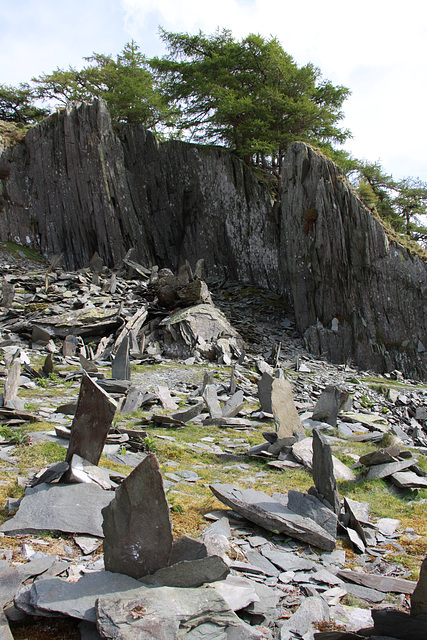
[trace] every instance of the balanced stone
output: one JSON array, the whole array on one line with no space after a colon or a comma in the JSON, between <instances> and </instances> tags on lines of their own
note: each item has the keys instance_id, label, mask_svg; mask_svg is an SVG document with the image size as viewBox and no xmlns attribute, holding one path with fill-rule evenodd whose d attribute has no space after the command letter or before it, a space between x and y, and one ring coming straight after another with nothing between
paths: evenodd
<instances>
[{"instance_id":1,"label":"balanced stone","mask_svg":"<svg viewBox=\"0 0 427 640\"><path fill-rule=\"evenodd\" d=\"M334 471L332 455L330 446L317 429L313 429L313 479L317 490L327 501L332 507L335 514L339 516L340 508L340 503Z\"/></svg>"},{"instance_id":2,"label":"balanced stone","mask_svg":"<svg viewBox=\"0 0 427 640\"><path fill-rule=\"evenodd\" d=\"M272 383L271 401L273 414L276 425L276 429L279 439L289 436L293 436L297 432L303 431L300 419L293 400L291 385L288 381L280 378L275 378Z\"/></svg>"},{"instance_id":3,"label":"balanced stone","mask_svg":"<svg viewBox=\"0 0 427 640\"><path fill-rule=\"evenodd\" d=\"M138 579L167 565L172 550L172 527L159 464L154 454L150 454L138 465L116 490L114 499L102 512L104 520L103 527L105 537L104 544L104 560L106 570L125 574Z\"/></svg>"},{"instance_id":4,"label":"balanced stone","mask_svg":"<svg viewBox=\"0 0 427 640\"><path fill-rule=\"evenodd\" d=\"M69 447L67 452L66 461L70 463L74 453L96 465L98 464L117 406L115 401L88 376L84 375L82 379L76 412L72 423Z\"/></svg>"}]
</instances>

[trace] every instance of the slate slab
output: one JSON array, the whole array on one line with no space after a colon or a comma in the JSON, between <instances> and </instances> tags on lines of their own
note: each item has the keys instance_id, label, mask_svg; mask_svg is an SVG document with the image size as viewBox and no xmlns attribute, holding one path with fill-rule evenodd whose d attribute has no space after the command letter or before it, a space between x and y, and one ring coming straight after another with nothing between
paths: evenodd
<instances>
[{"instance_id":1,"label":"slate slab","mask_svg":"<svg viewBox=\"0 0 427 640\"><path fill-rule=\"evenodd\" d=\"M122 594L100 597L97 604L97 624L102 637L109 639L118 638L122 640L141 640L145 638L153 640L171 640L175 639L186 640L218 639L241 640L261 640L263 636L258 630L241 621L229 607L225 600L214 588L204 589L177 589L169 587L143 588Z\"/></svg>"},{"instance_id":2,"label":"slate slab","mask_svg":"<svg viewBox=\"0 0 427 640\"><path fill-rule=\"evenodd\" d=\"M129 335L126 335L122 340L118 349L116 355L112 364L112 379L130 381L131 377L130 365L129 348Z\"/></svg>"},{"instance_id":3,"label":"slate slab","mask_svg":"<svg viewBox=\"0 0 427 640\"><path fill-rule=\"evenodd\" d=\"M79 533L103 537L101 509L107 505L113 499L113 493L102 489L97 484L48 484L44 483L32 488L28 488L16 515L1 525L0 530L9 535L35 533L39 531L60 531L66 533Z\"/></svg>"},{"instance_id":4,"label":"slate slab","mask_svg":"<svg viewBox=\"0 0 427 640\"><path fill-rule=\"evenodd\" d=\"M417 463L417 459L411 459L394 462L381 464L370 466L366 475L363 475L363 479L369 481L371 480L384 478L408 468Z\"/></svg>"},{"instance_id":5,"label":"slate slab","mask_svg":"<svg viewBox=\"0 0 427 640\"><path fill-rule=\"evenodd\" d=\"M238 611L246 607L253 602L259 602L260 600L253 582L244 577L228 575L225 580L216 582L212 586L224 599L232 611Z\"/></svg>"},{"instance_id":6,"label":"slate slab","mask_svg":"<svg viewBox=\"0 0 427 640\"><path fill-rule=\"evenodd\" d=\"M249 520L268 530L275 532L279 531L330 552L335 546L335 539L316 523L310 519L296 514L264 493L250 489L242 489L232 485L222 484L210 485L210 489L219 500Z\"/></svg>"},{"instance_id":7,"label":"slate slab","mask_svg":"<svg viewBox=\"0 0 427 640\"><path fill-rule=\"evenodd\" d=\"M312 445L313 449L313 457L312 461L313 469L313 478L316 489L327 501L332 507L332 509L336 515L339 515L340 509L340 503L334 471L334 465L330 446L318 429L313 429L313 441Z\"/></svg>"},{"instance_id":8,"label":"slate slab","mask_svg":"<svg viewBox=\"0 0 427 640\"><path fill-rule=\"evenodd\" d=\"M416 586L414 591L411 596L411 615L415 616L423 614L427 614L427 556L423 562L421 566L420 572L419 579Z\"/></svg>"},{"instance_id":9,"label":"slate slab","mask_svg":"<svg viewBox=\"0 0 427 640\"><path fill-rule=\"evenodd\" d=\"M244 405L244 394L242 390L239 390L234 393L224 405L222 408L222 416L231 418L236 416L243 407Z\"/></svg>"},{"instance_id":10,"label":"slate slab","mask_svg":"<svg viewBox=\"0 0 427 640\"><path fill-rule=\"evenodd\" d=\"M272 412L274 417L278 439L284 438L289 436L293 436L296 432L302 432L303 430L299 416L294 403L291 386L289 382L281 378L275 378L272 383L271 401L272 407Z\"/></svg>"},{"instance_id":11,"label":"slate slab","mask_svg":"<svg viewBox=\"0 0 427 640\"><path fill-rule=\"evenodd\" d=\"M77 407L71 428L70 440L65 462L70 463L74 453L96 465L98 464L117 406L116 402L99 386L88 376L84 374L81 383Z\"/></svg>"},{"instance_id":12,"label":"slate slab","mask_svg":"<svg viewBox=\"0 0 427 640\"><path fill-rule=\"evenodd\" d=\"M64 615L92 622L96 622L95 603L98 597L107 594L132 590L139 587L139 583L131 577L106 571L97 572L87 573L76 582L69 582L61 578L54 578L36 581L27 589L19 593L15 599L15 604L18 608L31 615Z\"/></svg>"},{"instance_id":13,"label":"slate slab","mask_svg":"<svg viewBox=\"0 0 427 640\"><path fill-rule=\"evenodd\" d=\"M400 488L404 489L427 488L427 478L421 477L414 472L406 470L407 471L395 472L391 474L390 478L393 483Z\"/></svg>"},{"instance_id":14,"label":"slate slab","mask_svg":"<svg viewBox=\"0 0 427 640\"><path fill-rule=\"evenodd\" d=\"M363 586L387 593L392 592L397 593L412 594L416 586L416 582L394 577L386 577L381 575L364 573L348 570L340 570L337 574L344 579L344 580L354 582Z\"/></svg>"},{"instance_id":15,"label":"slate slab","mask_svg":"<svg viewBox=\"0 0 427 640\"><path fill-rule=\"evenodd\" d=\"M218 399L216 390L215 385L211 384L207 384L203 393L203 397L206 403L209 412L210 418L215 419L222 419L222 409Z\"/></svg>"},{"instance_id":16,"label":"slate slab","mask_svg":"<svg viewBox=\"0 0 427 640\"><path fill-rule=\"evenodd\" d=\"M335 427L337 423L337 417L341 408L345 403L348 397L348 393L333 385L328 385L322 393L316 404L312 415L312 419L318 421L322 421L330 425Z\"/></svg>"},{"instance_id":17,"label":"slate slab","mask_svg":"<svg viewBox=\"0 0 427 640\"><path fill-rule=\"evenodd\" d=\"M313 445L312 447L313 438L309 437L296 442L292 447L292 452L296 459L309 469L312 470L313 464ZM353 471L349 468L336 457L332 455L333 463L333 467L335 478L338 480L349 480L354 481L356 477Z\"/></svg>"},{"instance_id":18,"label":"slate slab","mask_svg":"<svg viewBox=\"0 0 427 640\"><path fill-rule=\"evenodd\" d=\"M172 526L159 464L154 454L149 454L131 473L116 490L114 498L110 504L102 510L104 538L104 560L106 570L123 573L134 578L139 578L166 566L172 549Z\"/></svg>"},{"instance_id":19,"label":"slate slab","mask_svg":"<svg viewBox=\"0 0 427 640\"><path fill-rule=\"evenodd\" d=\"M398 610L389 609L373 610L372 615L374 622L375 634L395 637L401 640L424 640L427 636L427 614L422 614L417 616L413 616Z\"/></svg>"},{"instance_id":20,"label":"slate slab","mask_svg":"<svg viewBox=\"0 0 427 640\"><path fill-rule=\"evenodd\" d=\"M336 537L337 531L338 517L332 510L328 508L315 496L308 494L304 494L298 491L290 490L288 493L288 507L293 511L298 514L313 520L321 527L327 531L332 537ZM272 497L276 497L274 493Z\"/></svg>"},{"instance_id":21,"label":"slate slab","mask_svg":"<svg viewBox=\"0 0 427 640\"><path fill-rule=\"evenodd\" d=\"M218 556L209 556L201 559L184 561L165 567L159 569L150 575L144 576L138 580L146 585L163 586L186 588L196 588L206 583L210 583L219 580L224 580L230 572L230 570L226 563Z\"/></svg>"},{"instance_id":22,"label":"slate slab","mask_svg":"<svg viewBox=\"0 0 427 640\"><path fill-rule=\"evenodd\" d=\"M175 420L177 420L183 423L189 422L199 415L202 411L205 405L205 401L200 401L186 409L181 410L170 415Z\"/></svg>"},{"instance_id":23,"label":"slate slab","mask_svg":"<svg viewBox=\"0 0 427 640\"><path fill-rule=\"evenodd\" d=\"M207 556L207 551L206 546L203 542L187 536L184 536L173 542L171 553L169 559L169 566L179 562L204 558Z\"/></svg>"},{"instance_id":24,"label":"slate slab","mask_svg":"<svg viewBox=\"0 0 427 640\"><path fill-rule=\"evenodd\" d=\"M330 617L328 604L321 598L316 596L306 598L294 614L282 624L280 632L280 640L292 640L296 637L292 632L296 632L300 637L309 638L309 632L314 633L315 629L314 624L324 621L328 621Z\"/></svg>"}]
</instances>

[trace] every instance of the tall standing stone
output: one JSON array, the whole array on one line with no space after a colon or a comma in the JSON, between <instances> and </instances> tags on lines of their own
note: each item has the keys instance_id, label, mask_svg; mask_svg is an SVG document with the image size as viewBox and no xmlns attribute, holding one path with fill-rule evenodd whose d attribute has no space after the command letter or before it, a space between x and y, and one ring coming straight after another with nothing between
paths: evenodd
<instances>
[{"instance_id":1,"label":"tall standing stone","mask_svg":"<svg viewBox=\"0 0 427 640\"><path fill-rule=\"evenodd\" d=\"M260 403L262 411L266 413L273 413L272 406L272 389L273 377L269 372L264 371L260 379L257 384L258 388L258 396Z\"/></svg>"},{"instance_id":2,"label":"tall standing stone","mask_svg":"<svg viewBox=\"0 0 427 640\"><path fill-rule=\"evenodd\" d=\"M8 372L7 378L5 382L4 389L4 406L11 408L17 408L16 406L17 396L19 385L21 366L19 359L15 359L12 363Z\"/></svg>"},{"instance_id":3,"label":"tall standing stone","mask_svg":"<svg viewBox=\"0 0 427 640\"><path fill-rule=\"evenodd\" d=\"M313 429L313 478L317 492L330 504L334 512L339 516L340 508L340 503L334 471L332 454L330 446L326 441L324 437L317 429Z\"/></svg>"},{"instance_id":4,"label":"tall standing stone","mask_svg":"<svg viewBox=\"0 0 427 640\"><path fill-rule=\"evenodd\" d=\"M278 439L285 438L293 435L299 431L303 431L300 419L293 400L292 391L290 383L282 378L275 378L272 383L271 401Z\"/></svg>"},{"instance_id":5,"label":"tall standing stone","mask_svg":"<svg viewBox=\"0 0 427 640\"><path fill-rule=\"evenodd\" d=\"M427 615L427 556L422 563L418 582L416 587L414 591L411 596L411 608L410 612L412 616L417 616L422 614Z\"/></svg>"},{"instance_id":6,"label":"tall standing stone","mask_svg":"<svg viewBox=\"0 0 427 640\"><path fill-rule=\"evenodd\" d=\"M88 376L84 375L82 379L76 411L71 428L70 440L66 458L66 462L70 462L75 453L93 464L98 464L117 406L116 402Z\"/></svg>"},{"instance_id":7,"label":"tall standing stone","mask_svg":"<svg viewBox=\"0 0 427 640\"><path fill-rule=\"evenodd\" d=\"M131 380L130 371L129 344L129 334L123 338L123 339L117 351L116 355L112 364L112 378L119 380Z\"/></svg>"},{"instance_id":8,"label":"tall standing stone","mask_svg":"<svg viewBox=\"0 0 427 640\"><path fill-rule=\"evenodd\" d=\"M150 454L138 465L116 490L114 500L102 510L104 538L104 561L106 570L125 574L138 579L167 565L171 554L173 537L171 521L159 464L154 454Z\"/></svg>"},{"instance_id":9,"label":"tall standing stone","mask_svg":"<svg viewBox=\"0 0 427 640\"><path fill-rule=\"evenodd\" d=\"M347 400L349 395L347 391L332 385L328 385L323 392L317 402L313 411L312 420L321 421L335 427L337 424L337 417L339 412Z\"/></svg>"}]
</instances>

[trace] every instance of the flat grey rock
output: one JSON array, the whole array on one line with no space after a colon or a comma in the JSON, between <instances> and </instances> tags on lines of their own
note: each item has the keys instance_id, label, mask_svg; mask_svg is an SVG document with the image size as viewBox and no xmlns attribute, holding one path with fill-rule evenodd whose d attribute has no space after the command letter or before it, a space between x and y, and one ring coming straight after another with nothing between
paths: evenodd
<instances>
[{"instance_id":1,"label":"flat grey rock","mask_svg":"<svg viewBox=\"0 0 427 640\"><path fill-rule=\"evenodd\" d=\"M288 507L293 511L298 514L313 520L321 527L327 531L331 536L336 538L337 532L338 517L332 510L327 507L314 496L309 494L304 494L298 491L290 490L288 493ZM272 495L275 497L276 493Z\"/></svg>"},{"instance_id":2,"label":"flat grey rock","mask_svg":"<svg viewBox=\"0 0 427 640\"><path fill-rule=\"evenodd\" d=\"M368 602L377 603L381 603L387 597L387 593L383 592L356 584L349 582L345 582L345 590L353 596L359 599L367 600Z\"/></svg>"},{"instance_id":3,"label":"flat grey rock","mask_svg":"<svg viewBox=\"0 0 427 640\"><path fill-rule=\"evenodd\" d=\"M298 571L311 570L315 567L315 563L310 560L302 558L291 552L287 552L276 549L267 549L262 551L262 555L283 571Z\"/></svg>"},{"instance_id":4,"label":"flat grey rock","mask_svg":"<svg viewBox=\"0 0 427 640\"><path fill-rule=\"evenodd\" d=\"M174 419L185 423L190 421L197 417L202 411L205 406L205 401L200 401L186 409L171 414L171 417Z\"/></svg>"},{"instance_id":5,"label":"flat grey rock","mask_svg":"<svg viewBox=\"0 0 427 640\"><path fill-rule=\"evenodd\" d=\"M363 479L368 481L371 480L384 478L408 468L412 466L416 463L416 459L409 459L396 462L387 463L376 465L369 467L368 472L363 477Z\"/></svg>"},{"instance_id":6,"label":"flat grey rock","mask_svg":"<svg viewBox=\"0 0 427 640\"><path fill-rule=\"evenodd\" d=\"M207 551L206 546L203 542L187 536L184 536L173 542L171 552L168 563L171 565L184 561L193 560L204 558L207 556Z\"/></svg>"},{"instance_id":7,"label":"flat grey rock","mask_svg":"<svg viewBox=\"0 0 427 640\"><path fill-rule=\"evenodd\" d=\"M254 583L248 579L243 577L230 575L224 580L215 582L212 586L224 599L232 611L239 611L254 602L259 602L260 598L257 594Z\"/></svg>"},{"instance_id":8,"label":"flat grey rock","mask_svg":"<svg viewBox=\"0 0 427 640\"><path fill-rule=\"evenodd\" d=\"M285 533L293 537L328 551L332 550L335 546L335 539L312 520L296 514L264 493L250 489L244 489L231 485L223 484L210 485L211 490L218 499L244 517L270 531Z\"/></svg>"},{"instance_id":9,"label":"flat grey rock","mask_svg":"<svg viewBox=\"0 0 427 640\"><path fill-rule=\"evenodd\" d=\"M262 640L263 634L240 620L227 604L223 597L213 588L191 589L175 589L170 587L142 588L122 594L100 597L97 604L97 624L102 637L107 639L120 638L120 640L192 640ZM151 615L145 615L148 610Z\"/></svg>"},{"instance_id":10,"label":"flat grey rock","mask_svg":"<svg viewBox=\"0 0 427 640\"><path fill-rule=\"evenodd\" d=\"M364 573L348 570L340 570L337 574L346 581L354 582L363 586L387 593L392 592L397 593L412 594L415 588L417 583L415 582L399 578L390 577L374 574Z\"/></svg>"},{"instance_id":11,"label":"flat grey rock","mask_svg":"<svg viewBox=\"0 0 427 640\"><path fill-rule=\"evenodd\" d=\"M9 535L20 534L29 534L41 531L60 531L64 533L79 533L103 537L101 509L107 506L114 496L112 492L106 491L95 484L41 484L36 487L27 489L18 511L15 516L1 525L0 530Z\"/></svg>"},{"instance_id":12,"label":"flat grey rock","mask_svg":"<svg viewBox=\"0 0 427 640\"><path fill-rule=\"evenodd\" d=\"M155 455L149 454L131 473L116 490L114 498L108 506L102 510L104 538L104 556L105 568L110 571L116 571L136 578L140 578L167 565L172 547L172 527L160 467Z\"/></svg>"},{"instance_id":13,"label":"flat grey rock","mask_svg":"<svg viewBox=\"0 0 427 640\"><path fill-rule=\"evenodd\" d=\"M151 575L146 575L138 580L146 585L163 586L186 588L193 588L219 580L224 580L229 573L230 569L219 556L209 556L201 559L184 561L159 569Z\"/></svg>"},{"instance_id":14,"label":"flat grey rock","mask_svg":"<svg viewBox=\"0 0 427 640\"><path fill-rule=\"evenodd\" d=\"M16 606L30 615L65 615L94 622L96 621L95 610L95 603L98 597L107 594L126 591L138 588L139 583L131 577L106 571L99 571L86 574L76 582L69 582L60 578L47 579L34 582L29 588L19 594L15 599Z\"/></svg>"},{"instance_id":15,"label":"flat grey rock","mask_svg":"<svg viewBox=\"0 0 427 640\"><path fill-rule=\"evenodd\" d=\"M264 555L254 550L247 550L245 555L249 563L253 566L259 568L261 572L268 576L277 577L280 572L276 566Z\"/></svg>"},{"instance_id":16,"label":"flat grey rock","mask_svg":"<svg viewBox=\"0 0 427 640\"><path fill-rule=\"evenodd\" d=\"M421 477L412 471L401 471L392 473L390 477L391 481L397 486L404 489L427 488L427 478Z\"/></svg>"}]
</instances>

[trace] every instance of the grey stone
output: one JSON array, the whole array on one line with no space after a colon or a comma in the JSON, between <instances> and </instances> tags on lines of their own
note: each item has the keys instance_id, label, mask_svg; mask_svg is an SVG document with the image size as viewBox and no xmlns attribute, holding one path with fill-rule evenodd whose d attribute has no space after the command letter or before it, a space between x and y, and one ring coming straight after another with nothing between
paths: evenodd
<instances>
[{"instance_id":1,"label":"grey stone","mask_svg":"<svg viewBox=\"0 0 427 640\"><path fill-rule=\"evenodd\" d=\"M414 465L417 460L413 459L408 460L404 460L395 462L380 464L373 466L369 467L367 474L362 476L367 481L376 479L385 478L410 467Z\"/></svg>"},{"instance_id":2,"label":"grey stone","mask_svg":"<svg viewBox=\"0 0 427 640\"><path fill-rule=\"evenodd\" d=\"M80 634L81 640L102 640L102 639L96 627L96 624L87 621L83 621L79 623L78 627Z\"/></svg>"},{"instance_id":3,"label":"grey stone","mask_svg":"<svg viewBox=\"0 0 427 640\"><path fill-rule=\"evenodd\" d=\"M66 357L71 357L75 355L79 342L77 337L72 335L68 335L65 339L62 346L62 352L65 358Z\"/></svg>"},{"instance_id":4,"label":"grey stone","mask_svg":"<svg viewBox=\"0 0 427 640\"><path fill-rule=\"evenodd\" d=\"M130 381L131 377L130 365L129 348L129 335L126 335L121 342L116 354L114 360L112 364L112 379Z\"/></svg>"},{"instance_id":5,"label":"grey stone","mask_svg":"<svg viewBox=\"0 0 427 640\"><path fill-rule=\"evenodd\" d=\"M209 414L212 419L222 419L222 410L218 399L216 390L215 385L209 384L205 388L203 395L205 401L208 408Z\"/></svg>"},{"instance_id":6,"label":"grey stone","mask_svg":"<svg viewBox=\"0 0 427 640\"><path fill-rule=\"evenodd\" d=\"M177 589L169 587L147 588L141 587L140 589L122 594L100 597L97 604L97 624L102 637L109 639L120 637L120 640L171 640L179 637L182 640L201 640L205 639L226 640L262 640L263 634L241 621L229 607L224 599L214 588L198 589ZM145 615L148 610L151 615Z\"/></svg>"},{"instance_id":7,"label":"grey stone","mask_svg":"<svg viewBox=\"0 0 427 640\"><path fill-rule=\"evenodd\" d=\"M373 603L378 603L382 602L387 597L387 593L382 592L375 589L370 588L359 585L349 582L345 583L345 588L349 594L359 599L366 600Z\"/></svg>"},{"instance_id":8,"label":"grey stone","mask_svg":"<svg viewBox=\"0 0 427 640\"><path fill-rule=\"evenodd\" d=\"M261 407L261 411L272 414L273 413L272 404L272 386L274 378L272 374L267 371L263 371L261 379L257 382L258 392L258 397L260 401Z\"/></svg>"},{"instance_id":9,"label":"grey stone","mask_svg":"<svg viewBox=\"0 0 427 640\"><path fill-rule=\"evenodd\" d=\"M2 639L3 640L14 640L14 638L11 633L8 621L5 614L2 609L1 611L0 609L0 635ZM7 305L3 305L1 306L5 306Z\"/></svg>"},{"instance_id":10,"label":"grey stone","mask_svg":"<svg viewBox=\"0 0 427 640\"><path fill-rule=\"evenodd\" d=\"M280 631L280 640L292 640L294 636L292 632L295 631L306 640L311 640L314 636L315 629L314 624L319 622L328 621L330 617L329 608L325 601L319 597L307 597L294 614L282 624Z\"/></svg>"},{"instance_id":11,"label":"grey stone","mask_svg":"<svg viewBox=\"0 0 427 640\"><path fill-rule=\"evenodd\" d=\"M425 615L427 614L427 556L423 562L421 566L419 578L416 586L414 591L411 596L411 607L410 612L412 616Z\"/></svg>"},{"instance_id":12,"label":"grey stone","mask_svg":"<svg viewBox=\"0 0 427 640\"><path fill-rule=\"evenodd\" d=\"M154 454L149 454L131 473L116 490L114 500L102 511L104 536L104 560L106 569L139 578L167 565L172 547L172 527L159 464Z\"/></svg>"},{"instance_id":13,"label":"grey stone","mask_svg":"<svg viewBox=\"0 0 427 640\"><path fill-rule=\"evenodd\" d=\"M375 527L381 533L385 536L392 536L395 532L400 523L400 520L392 518L381 518L375 523Z\"/></svg>"},{"instance_id":14,"label":"grey stone","mask_svg":"<svg viewBox=\"0 0 427 640\"><path fill-rule=\"evenodd\" d=\"M297 432L303 431L300 419L294 403L291 386L289 382L280 378L275 378L272 383L272 392L271 396L272 410L274 417L278 439L284 438L293 435Z\"/></svg>"},{"instance_id":15,"label":"grey stone","mask_svg":"<svg viewBox=\"0 0 427 640\"><path fill-rule=\"evenodd\" d=\"M263 573L267 576L271 576L275 577L279 575L279 571L275 565L266 557L257 551L253 550L248 550L245 554L246 558L251 565L258 568Z\"/></svg>"},{"instance_id":16,"label":"grey stone","mask_svg":"<svg viewBox=\"0 0 427 640\"><path fill-rule=\"evenodd\" d=\"M354 582L363 586L387 593L391 592L398 593L412 594L416 586L416 582L411 581L398 578L391 577L359 572L348 570L340 570L337 574L344 579L344 580Z\"/></svg>"},{"instance_id":17,"label":"grey stone","mask_svg":"<svg viewBox=\"0 0 427 640\"><path fill-rule=\"evenodd\" d=\"M218 485L210 485L211 490L218 499L249 520L273 532L282 532L305 542L329 551L335 547L335 539L316 523L310 519L296 514L289 509L273 499L265 493L248 489L241 489L232 485Z\"/></svg>"},{"instance_id":18,"label":"grey stone","mask_svg":"<svg viewBox=\"0 0 427 640\"><path fill-rule=\"evenodd\" d=\"M18 407L16 403L17 401L17 396L19 385L21 369L21 365L19 360L15 359L10 366L6 380L4 386L4 406L9 408L22 410L24 407Z\"/></svg>"},{"instance_id":19,"label":"grey stone","mask_svg":"<svg viewBox=\"0 0 427 640\"><path fill-rule=\"evenodd\" d=\"M210 556L200 559L183 561L159 569L150 575L146 575L138 579L145 585L164 586L186 588L196 588L206 583L210 583L219 580L224 580L229 573L230 569L220 557L216 556Z\"/></svg>"},{"instance_id":20,"label":"grey stone","mask_svg":"<svg viewBox=\"0 0 427 640\"><path fill-rule=\"evenodd\" d=\"M117 472L112 472L108 469L96 466L76 454L74 454L72 458L67 476L67 481L73 483L96 483L104 489L109 490L117 487L117 483L113 482L110 477L112 475L125 477L121 474L117 474Z\"/></svg>"},{"instance_id":21,"label":"grey stone","mask_svg":"<svg viewBox=\"0 0 427 640\"><path fill-rule=\"evenodd\" d=\"M283 551L279 549L266 549L261 552L264 556L283 571L298 571L311 570L315 567L315 563L290 552Z\"/></svg>"},{"instance_id":22,"label":"grey stone","mask_svg":"<svg viewBox=\"0 0 427 640\"><path fill-rule=\"evenodd\" d=\"M77 484L73 485L47 484L41 484L36 487L27 489L18 511L15 516L1 525L0 530L9 535L35 533L39 531L60 531L66 533L80 533L103 537L101 509L107 505L114 496L111 492L105 491L95 484Z\"/></svg>"},{"instance_id":23,"label":"grey stone","mask_svg":"<svg viewBox=\"0 0 427 640\"><path fill-rule=\"evenodd\" d=\"M88 372L89 373L96 373L98 372L98 368L93 362L89 360L81 354L79 354L79 360L80 364L84 371Z\"/></svg>"},{"instance_id":24,"label":"grey stone","mask_svg":"<svg viewBox=\"0 0 427 640\"><path fill-rule=\"evenodd\" d=\"M130 388L124 403L119 412L123 415L130 413L140 408L144 401L145 394L143 390L139 388Z\"/></svg>"},{"instance_id":25,"label":"grey stone","mask_svg":"<svg viewBox=\"0 0 427 640\"><path fill-rule=\"evenodd\" d=\"M168 564L171 565L181 562L191 560L195 560L207 557L207 552L206 545L200 541L186 536L184 536L173 542Z\"/></svg>"},{"instance_id":26,"label":"grey stone","mask_svg":"<svg viewBox=\"0 0 427 640\"><path fill-rule=\"evenodd\" d=\"M312 419L325 422L334 427L337 425L337 417L339 412L347 400L348 398L348 392L329 384L325 389L317 402L312 415Z\"/></svg>"},{"instance_id":27,"label":"grey stone","mask_svg":"<svg viewBox=\"0 0 427 640\"><path fill-rule=\"evenodd\" d=\"M159 399L164 409L168 411L175 411L178 409L178 405L173 399L170 394L169 390L166 386L158 385L155 388L155 392Z\"/></svg>"},{"instance_id":28,"label":"grey stone","mask_svg":"<svg viewBox=\"0 0 427 640\"><path fill-rule=\"evenodd\" d=\"M229 575L225 580L219 581L212 585L212 586L224 599L232 611L237 611L247 607L249 605L254 602L259 602L260 599L256 592L255 584L246 578L238 576Z\"/></svg>"},{"instance_id":29,"label":"grey stone","mask_svg":"<svg viewBox=\"0 0 427 640\"><path fill-rule=\"evenodd\" d=\"M310 438L305 438L295 443L292 447L292 452L296 459L309 469L312 470L313 460L313 452L312 445L313 439L309 437ZM355 480L356 477L352 470L350 469L334 456L332 456L334 472L335 478L339 480Z\"/></svg>"},{"instance_id":30,"label":"grey stone","mask_svg":"<svg viewBox=\"0 0 427 640\"><path fill-rule=\"evenodd\" d=\"M70 441L65 461L69 463L75 453L93 464L98 464L117 406L115 401L88 376L84 375L82 379L76 412L72 423Z\"/></svg>"},{"instance_id":31,"label":"grey stone","mask_svg":"<svg viewBox=\"0 0 427 640\"><path fill-rule=\"evenodd\" d=\"M399 455L400 451L398 447L387 447L389 448L381 449L377 450L364 455L359 458L359 462L365 466L369 466L397 461L396 458Z\"/></svg>"},{"instance_id":32,"label":"grey stone","mask_svg":"<svg viewBox=\"0 0 427 640\"><path fill-rule=\"evenodd\" d=\"M236 391L224 405L222 408L222 417L233 417L237 415L244 405L244 395L242 390L238 390L240 391Z\"/></svg>"},{"instance_id":33,"label":"grey stone","mask_svg":"<svg viewBox=\"0 0 427 640\"><path fill-rule=\"evenodd\" d=\"M66 462L60 462L50 465L41 475L37 477L29 485L33 487L43 483L50 483L61 478L64 474L69 468L69 464Z\"/></svg>"},{"instance_id":34,"label":"grey stone","mask_svg":"<svg viewBox=\"0 0 427 640\"><path fill-rule=\"evenodd\" d=\"M186 409L171 414L171 417L176 420L178 420L184 423L191 421L201 413L205 405L205 401L200 401Z\"/></svg>"},{"instance_id":35,"label":"grey stone","mask_svg":"<svg viewBox=\"0 0 427 640\"><path fill-rule=\"evenodd\" d=\"M85 555L89 555L98 549L102 543L100 539L90 536L74 536L74 540L75 542Z\"/></svg>"},{"instance_id":36,"label":"grey stone","mask_svg":"<svg viewBox=\"0 0 427 640\"><path fill-rule=\"evenodd\" d=\"M413 471L407 471L397 472L392 473L390 477L391 481L400 488L404 489L427 488L427 478L421 477Z\"/></svg>"},{"instance_id":37,"label":"grey stone","mask_svg":"<svg viewBox=\"0 0 427 640\"><path fill-rule=\"evenodd\" d=\"M69 582L60 578L55 578L36 581L26 590L18 594L15 599L15 605L22 610L31 615L65 615L94 622L96 621L95 606L97 598L107 594L136 589L139 585L138 581L128 576L106 571L99 571L88 573L75 582Z\"/></svg>"},{"instance_id":38,"label":"grey stone","mask_svg":"<svg viewBox=\"0 0 427 640\"><path fill-rule=\"evenodd\" d=\"M313 519L317 524L328 532L331 536L336 537L337 531L338 518L336 514L319 501L315 496L303 494L301 492L290 490L288 493L288 506L291 510L300 515Z\"/></svg>"},{"instance_id":39,"label":"grey stone","mask_svg":"<svg viewBox=\"0 0 427 640\"><path fill-rule=\"evenodd\" d=\"M339 516L340 508L340 503L334 471L332 455L330 446L317 429L313 429L313 457L312 461L313 467L313 478L316 489L328 502L332 507L335 514Z\"/></svg>"},{"instance_id":40,"label":"grey stone","mask_svg":"<svg viewBox=\"0 0 427 640\"><path fill-rule=\"evenodd\" d=\"M390 609L384 609L380 610L372 610L372 615L374 622L375 633L381 635L397 637L400 640L424 640L427 636L427 614L422 614L415 616L410 615L401 611Z\"/></svg>"}]
</instances>

